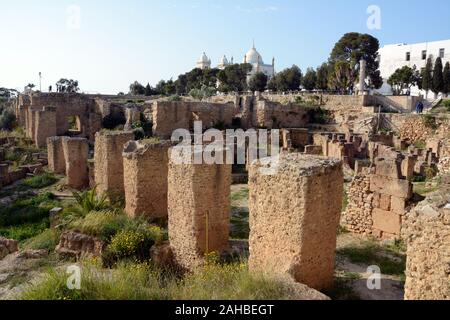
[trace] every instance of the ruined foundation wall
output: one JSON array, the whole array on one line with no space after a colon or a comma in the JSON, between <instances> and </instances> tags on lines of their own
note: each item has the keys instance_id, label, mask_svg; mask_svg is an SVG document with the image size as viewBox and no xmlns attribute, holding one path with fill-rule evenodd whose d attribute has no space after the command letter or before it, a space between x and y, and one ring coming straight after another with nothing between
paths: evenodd
<instances>
[{"instance_id":1,"label":"ruined foundation wall","mask_svg":"<svg viewBox=\"0 0 450 320\"><path fill-rule=\"evenodd\" d=\"M407 215L403 230L403 235L406 241L407 247L406 280L405 287L405 300L450 300L450 209L445 209L450 201L448 187L446 193L442 193L440 197L430 197L421 203Z\"/></svg>"},{"instance_id":2,"label":"ruined foundation wall","mask_svg":"<svg viewBox=\"0 0 450 320\"><path fill-rule=\"evenodd\" d=\"M95 177L95 182L97 186L97 190L99 194L106 194L113 198L119 198L124 196L124 180L123 157L122 155L125 144L130 140L134 140L134 136L132 132L117 132L104 131L96 133L94 159L95 163L94 167Z\"/></svg>"},{"instance_id":3,"label":"ruined foundation wall","mask_svg":"<svg viewBox=\"0 0 450 320\"><path fill-rule=\"evenodd\" d=\"M200 102L155 102L152 108L153 110L153 134L156 136L166 138L170 138L174 130L179 129L183 129L192 130L195 121L202 121L203 129L211 128L217 125L227 126L231 126L236 109L233 103L223 104Z\"/></svg>"},{"instance_id":4,"label":"ruined foundation wall","mask_svg":"<svg viewBox=\"0 0 450 320\"><path fill-rule=\"evenodd\" d=\"M214 252L221 253L228 248L229 234L230 197L231 175L231 165L212 165L176 164L173 159L169 159L168 190L169 238L177 264L186 269L191 270L203 263L205 253Z\"/></svg>"},{"instance_id":5,"label":"ruined foundation wall","mask_svg":"<svg viewBox=\"0 0 450 320\"><path fill-rule=\"evenodd\" d=\"M363 168L361 172L356 175L351 183L347 192L348 201L348 205L342 216L342 224L351 232L360 234L371 235L373 222L372 220L373 202L374 195L370 190L370 177L372 170L369 168Z\"/></svg>"},{"instance_id":6,"label":"ruined foundation wall","mask_svg":"<svg viewBox=\"0 0 450 320\"><path fill-rule=\"evenodd\" d=\"M168 150L171 145L170 142L160 142L148 143L140 141L130 141L125 147L123 155L124 179L125 196L126 204L125 212L132 217L144 216L148 218L163 218L168 216L168 204L167 200L168 186Z\"/></svg>"},{"instance_id":7,"label":"ruined foundation wall","mask_svg":"<svg viewBox=\"0 0 450 320\"><path fill-rule=\"evenodd\" d=\"M276 175L267 175L259 169L266 166L266 159L253 163L250 168L249 177L250 240L249 238L250 252L249 267L252 272L267 272L271 274L283 274L288 273L297 281L315 289L321 290L329 287L333 284L335 260L336 239L342 203L343 183L342 161L317 156L303 155L296 153L283 154Z\"/></svg>"}]
</instances>

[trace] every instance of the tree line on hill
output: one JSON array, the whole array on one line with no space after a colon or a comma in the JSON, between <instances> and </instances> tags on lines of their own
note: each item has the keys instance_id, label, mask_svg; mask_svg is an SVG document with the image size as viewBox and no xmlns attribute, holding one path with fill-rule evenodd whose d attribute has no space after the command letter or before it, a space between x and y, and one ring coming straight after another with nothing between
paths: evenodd
<instances>
[{"instance_id":1,"label":"tree line on hill","mask_svg":"<svg viewBox=\"0 0 450 320\"><path fill-rule=\"evenodd\" d=\"M347 33L336 43L327 62L316 68L307 68L305 75L296 64L279 72L270 79L263 73L256 73L247 82L247 75L252 69L251 64L233 64L222 70L215 68L202 70L198 68L181 75L175 80L171 79L167 81L162 80L153 88L149 83L145 86L136 81L130 85L130 94L151 96L156 95L190 95L198 97L213 95L216 91L225 93L248 91L262 91L269 90L275 92L297 91L301 89L309 90L334 91L345 94L352 91L353 87L359 76L359 63L362 58L366 61L367 68L368 86L377 89L381 87L382 81L379 70L379 63L377 59L377 53L379 49L379 41L371 35L356 33Z\"/></svg>"}]
</instances>

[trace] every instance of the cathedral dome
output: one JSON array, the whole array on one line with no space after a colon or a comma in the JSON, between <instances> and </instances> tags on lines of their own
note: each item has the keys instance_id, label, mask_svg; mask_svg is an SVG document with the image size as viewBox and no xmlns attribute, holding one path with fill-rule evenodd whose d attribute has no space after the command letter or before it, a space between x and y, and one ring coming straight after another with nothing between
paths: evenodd
<instances>
[{"instance_id":1,"label":"cathedral dome","mask_svg":"<svg viewBox=\"0 0 450 320\"><path fill-rule=\"evenodd\" d=\"M199 59L198 63L199 62L204 63L208 63L209 61L209 59L206 55L204 51L203 53Z\"/></svg>"},{"instance_id":2,"label":"cathedral dome","mask_svg":"<svg viewBox=\"0 0 450 320\"><path fill-rule=\"evenodd\" d=\"M221 58L220 63L220 65L228 65L228 60L225 55Z\"/></svg>"},{"instance_id":3,"label":"cathedral dome","mask_svg":"<svg viewBox=\"0 0 450 320\"><path fill-rule=\"evenodd\" d=\"M245 61L246 63L255 64L260 63L258 64L263 64L263 61L261 56L255 48L254 46L246 53L245 57Z\"/></svg>"}]
</instances>

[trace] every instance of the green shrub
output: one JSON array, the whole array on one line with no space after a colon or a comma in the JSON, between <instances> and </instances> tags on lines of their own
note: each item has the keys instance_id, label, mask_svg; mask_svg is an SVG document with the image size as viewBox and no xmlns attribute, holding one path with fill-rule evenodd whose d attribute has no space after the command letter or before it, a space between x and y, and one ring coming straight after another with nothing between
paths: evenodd
<instances>
[{"instance_id":1,"label":"green shrub","mask_svg":"<svg viewBox=\"0 0 450 320\"><path fill-rule=\"evenodd\" d=\"M9 111L10 110L3 109L1 113L0 114L0 129L3 130L12 130L15 126L16 118L13 112Z\"/></svg>"},{"instance_id":2,"label":"green shrub","mask_svg":"<svg viewBox=\"0 0 450 320\"><path fill-rule=\"evenodd\" d=\"M167 100L173 102L183 101L182 100L182 98L178 95L171 95L173 96L169 96Z\"/></svg>"},{"instance_id":3,"label":"green shrub","mask_svg":"<svg viewBox=\"0 0 450 320\"><path fill-rule=\"evenodd\" d=\"M23 244L23 248L31 250L40 250L44 249L50 252L54 251L56 247L59 242L60 232L54 229L46 229L46 230L30 239L29 239Z\"/></svg>"},{"instance_id":4,"label":"green shrub","mask_svg":"<svg viewBox=\"0 0 450 320\"><path fill-rule=\"evenodd\" d=\"M127 216L119 214L109 211L92 211L83 218L74 221L69 224L69 228L77 230L85 234L101 238L102 240L107 242L118 232L124 228L129 224L129 219Z\"/></svg>"},{"instance_id":5,"label":"green shrub","mask_svg":"<svg viewBox=\"0 0 450 320\"><path fill-rule=\"evenodd\" d=\"M35 189L40 189L52 185L58 181L58 180L53 173L48 172L44 173L44 174L32 177L26 179L21 182L22 185L25 186Z\"/></svg>"},{"instance_id":6,"label":"green shrub","mask_svg":"<svg viewBox=\"0 0 450 320\"><path fill-rule=\"evenodd\" d=\"M30 285L25 290L20 298L26 300L199 300L203 299L212 300L295 300L300 298L294 284L281 281L267 276L251 274L248 270L246 263L236 263L223 265L217 264L209 264L193 273L187 275L182 279L172 274L165 274L146 263L119 263L115 269L101 270L98 265L90 265L84 262L82 266L81 281L82 285L80 290L68 290L67 285L67 274L52 269L45 275L43 281Z\"/></svg>"},{"instance_id":7,"label":"green shrub","mask_svg":"<svg viewBox=\"0 0 450 320\"><path fill-rule=\"evenodd\" d=\"M438 126L437 127L436 118L434 116L427 114L426 113L423 117L423 121L425 126L426 127L433 130L436 130Z\"/></svg>"},{"instance_id":8,"label":"green shrub","mask_svg":"<svg viewBox=\"0 0 450 320\"><path fill-rule=\"evenodd\" d=\"M0 226L12 226L29 223L37 223L42 221L43 219L48 218L49 212L52 208L57 207L59 203L53 194L48 192L40 195L15 201L12 205L6 208L0 208Z\"/></svg>"},{"instance_id":9,"label":"green shrub","mask_svg":"<svg viewBox=\"0 0 450 320\"><path fill-rule=\"evenodd\" d=\"M111 209L111 207L106 194L99 196L97 195L96 186L93 189L79 193L80 192L74 192L73 195L78 206L72 208L72 214L77 217L81 216L82 217L86 216L89 212L94 211L102 211L106 210Z\"/></svg>"},{"instance_id":10,"label":"green shrub","mask_svg":"<svg viewBox=\"0 0 450 320\"><path fill-rule=\"evenodd\" d=\"M150 249L155 242L152 237L151 234L144 231L139 230L123 230L118 233L112 237L110 244L108 247L108 251L113 254L115 258L119 260L127 258L136 258L140 260L144 260L149 258Z\"/></svg>"},{"instance_id":11,"label":"green shrub","mask_svg":"<svg viewBox=\"0 0 450 320\"><path fill-rule=\"evenodd\" d=\"M0 227L0 236L10 239L16 240L20 242L37 236L45 231L49 226L49 222L48 217L47 219L43 219L39 222L35 223L26 223L18 225L11 226L5 227Z\"/></svg>"}]
</instances>

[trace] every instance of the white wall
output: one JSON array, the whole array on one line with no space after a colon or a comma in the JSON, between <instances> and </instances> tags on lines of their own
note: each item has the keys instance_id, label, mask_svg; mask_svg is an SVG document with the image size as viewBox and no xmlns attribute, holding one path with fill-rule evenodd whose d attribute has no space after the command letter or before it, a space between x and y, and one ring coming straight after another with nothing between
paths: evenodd
<instances>
[{"instance_id":1,"label":"white wall","mask_svg":"<svg viewBox=\"0 0 450 320\"><path fill-rule=\"evenodd\" d=\"M391 88L387 83L387 79L399 68L406 66L413 68L415 66L419 71L426 66L427 59L422 59L422 51L427 50L427 58L431 56L434 64L435 59L439 56L440 49L444 49L443 66L446 62L450 62L450 40L445 40L443 41L438 41L425 43L413 44L409 45L405 44L387 45L379 49L380 63L380 72L384 82L383 87L377 91L383 94L392 94ZM411 95L425 95L425 91L421 91L417 88L411 88ZM410 52L410 61L405 60L407 52ZM434 96L433 94L429 94L429 98Z\"/></svg>"}]
</instances>

